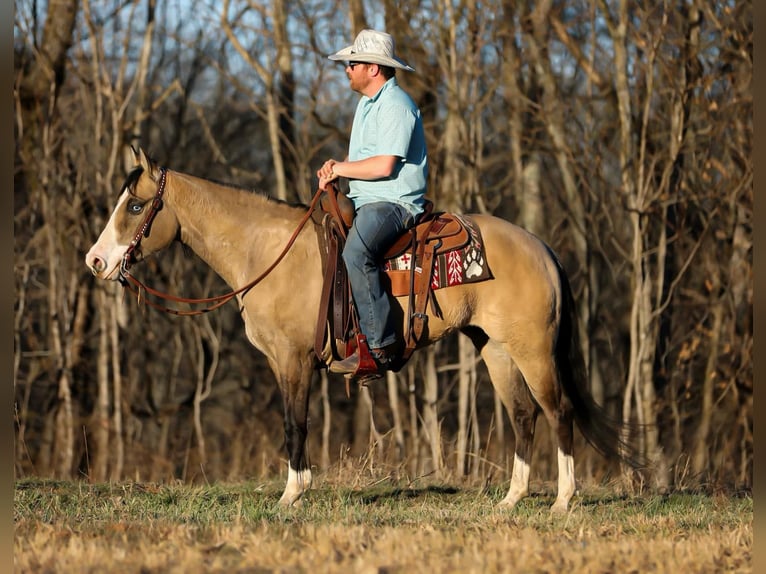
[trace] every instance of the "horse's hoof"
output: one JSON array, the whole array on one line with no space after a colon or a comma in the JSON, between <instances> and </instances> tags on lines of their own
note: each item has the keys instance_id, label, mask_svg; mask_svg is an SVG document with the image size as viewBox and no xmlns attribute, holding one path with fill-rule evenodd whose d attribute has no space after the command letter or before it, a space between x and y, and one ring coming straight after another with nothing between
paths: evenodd
<instances>
[{"instance_id":1,"label":"horse's hoof","mask_svg":"<svg viewBox=\"0 0 766 574\"><path fill-rule=\"evenodd\" d=\"M513 510L521 499L525 497L528 494L525 492L508 492L503 500L497 503L497 507L506 510Z\"/></svg>"},{"instance_id":2,"label":"horse's hoof","mask_svg":"<svg viewBox=\"0 0 766 574\"><path fill-rule=\"evenodd\" d=\"M302 496L298 496L297 498L282 496L278 503L279 506L286 509L289 508L298 508L302 507L303 503Z\"/></svg>"},{"instance_id":3,"label":"horse's hoof","mask_svg":"<svg viewBox=\"0 0 766 574\"><path fill-rule=\"evenodd\" d=\"M555 514L560 515L568 513L568 501L559 501L557 500L552 506L550 510L551 514Z\"/></svg>"},{"instance_id":4,"label":"horse's hoof","mask_svg":"<svg viewBox=\"0 0 766 574\"><path fill-rule=\"evenodd\" d=\"M512 498L506 497L497 504L497 508L504 510L512 510L516 506L519 501L521 497L514 497Z\"/></svg>"}]
</instances>

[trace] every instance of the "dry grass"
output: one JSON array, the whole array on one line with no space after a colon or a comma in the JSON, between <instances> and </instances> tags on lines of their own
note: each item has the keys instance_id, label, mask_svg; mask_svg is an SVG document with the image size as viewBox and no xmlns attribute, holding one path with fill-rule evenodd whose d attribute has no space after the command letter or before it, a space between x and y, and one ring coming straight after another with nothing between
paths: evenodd
<instances>
[{"instance_id":1,"label":"dry grass","mask_svg":"<svg viewBox=\"0 0 766 574\"><path fill-rule=\"evenodd\" d=\"M554 496L532 496L511 513L494 508L504 489L453 488L433 483L412 488L388 482L356 489L324 483L309 494L303 508L284 510L275 505L283 483L220 485L200 487L128 483L109 485L28 480L17 483L14 511L15 517L14 563L16 572L178 572L398 572L415 573L456 572L751 572L753 498L684 493L661 496L626 496L595 490L578 495L566 516L552 516L547 510Z\"/></svg>"}]
</instances>

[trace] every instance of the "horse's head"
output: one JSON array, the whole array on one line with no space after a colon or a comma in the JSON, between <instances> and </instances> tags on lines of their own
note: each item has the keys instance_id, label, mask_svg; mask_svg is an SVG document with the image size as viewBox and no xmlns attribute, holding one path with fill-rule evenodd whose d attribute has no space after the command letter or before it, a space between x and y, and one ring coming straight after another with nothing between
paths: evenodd
<instances>
[{"instance_id":1,"label":"horse's head","mask_svg":"<svg viewBox=\"0 0 766 574\"><path fill-rule=\"evenodd\" d=\"M140 149L133 151L135 165L122 187L122 191L116 206L99 238L86 255L86 264L96 276L102 279L115 280L120 279L120 272L123 262L128 265L166 247L177 236L179 224L172 211L164 206L162 197L165 190L166 180L166 173Z\"/></svg>"}]
</instances>

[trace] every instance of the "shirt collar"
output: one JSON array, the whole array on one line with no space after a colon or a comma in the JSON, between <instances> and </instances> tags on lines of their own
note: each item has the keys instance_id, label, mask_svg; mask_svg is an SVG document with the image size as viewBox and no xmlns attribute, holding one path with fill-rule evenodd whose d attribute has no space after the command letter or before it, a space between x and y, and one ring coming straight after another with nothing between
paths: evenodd
<instances>
[{"instance_id":1,"label":"shirt collar","mask_svg":"<svg viewBox=\"0 0 766 574\"><path fill-rule=\"evenodd\" d=\"M385 92L393 88L394 87L398 86L398 82L395 76L388 79L381 87L376 94L369 98L368 98L370 102L374 102Z\"/></svg>"}]
</instances>

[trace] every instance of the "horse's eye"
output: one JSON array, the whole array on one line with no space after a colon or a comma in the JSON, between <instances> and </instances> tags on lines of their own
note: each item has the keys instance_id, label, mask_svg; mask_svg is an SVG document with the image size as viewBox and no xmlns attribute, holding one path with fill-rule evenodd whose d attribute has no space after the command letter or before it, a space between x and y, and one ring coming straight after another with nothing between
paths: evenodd
<instances>
[{"instance_id":1,"label":"horse's eye","mask_svg":"<svg viewBox=\"0 0 766 574\"><path fill-rule=\"evenodd\" d=\"M145 202L135 201L137 200L132 200L128 202L127 209L128 213L132 215L136 215L142 212Z\"/></svg>"}]
</instances>

